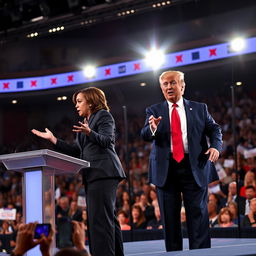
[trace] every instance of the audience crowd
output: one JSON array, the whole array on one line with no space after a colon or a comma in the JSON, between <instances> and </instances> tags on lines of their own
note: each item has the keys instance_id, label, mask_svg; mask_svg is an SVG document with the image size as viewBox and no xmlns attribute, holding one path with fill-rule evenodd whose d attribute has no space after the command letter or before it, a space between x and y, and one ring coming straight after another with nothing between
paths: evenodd
<instances>
[{"instance_id":1,"label":"audience crowd","mask_svg":"<svg viewBox=\"0 0 256 256\"><path fill-rule=\"evenodd\" d=\"M212 96L207 98L197 95L196 99L206 103L209 107L209 111L217 122L221 125L223 133L223 150L216 166L220 180L209 184L209 197L208 206L210 227L237 227L239 217L242 227L256 227L256 109L256 91L245 92L244 89L238 89L239 97L236 103L235 113L236 117L236 131L237 161L234 158L234 137L232 131L232 107L227 95ZM117 118L117 138L116 149L129 178L121 182L118 189L116 206L120 223L122 230L141 229L161 229L162 227L155 186L148 184L148 160L151 145L140 138L140 131L143 126L145 116L130 116L128 131L128 153L124 144L124 129L122 120ZM57 205L56 210L57 237L65 229L60 224L73 221L83 222L85 235L87 230L86 219L86 206L82 181L80 176L73 177L69 176L56 176L55 200ZM16 209L15 219L10 220L2 219L0 225L0 242L3 235L12 235L10 246L15 247L17 231L22 222L22 187L20 174L6 171L4 166L0 166L0 208L7 210ZM0 154L46 148L54 149L43 141L30 135L22 144L14 147L2 146L0 150ZM72 121L66 118L54 128L56 135L72 143L75 138L71 131ZM181 213L182 227L186 228L186 215L183 207ZM59 236L58 241L60 248L65 246L67 242L65 238ZM0 247L4 248L5 244L1 242ZM237 162L237 172L235 166L235 162ZM236 192L239 191L239 198Z\"/></svg>"}]
</instances>

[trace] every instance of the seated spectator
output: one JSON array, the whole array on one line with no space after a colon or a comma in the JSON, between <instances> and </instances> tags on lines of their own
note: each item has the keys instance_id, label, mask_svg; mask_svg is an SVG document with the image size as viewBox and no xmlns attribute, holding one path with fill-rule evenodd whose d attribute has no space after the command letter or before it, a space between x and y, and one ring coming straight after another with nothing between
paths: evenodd
<instances>
[{"instance_id":1,"label":"seated spectator","mask_svg":"<svg viewBox=\"0 0 256 256\"><path fill-rule=\"evenodd\" d=\"M142 210L139 205L134 205L132 208L132 215L133 221L131 225L133 229L146 229L147 225L146 220L144 214Z\"/></svg>"},{"instance_id":2,"label":"seated spectator","mask_svg":"<svg viewBox=\"0 0 256 256\"><path fill-rule=\"evenodd\" d=\"M87 229L88 231L87 222L87 212L84 208L82 211L82 222L84 225L83 224L85 233L86 236L85 238L87 241Z\"/></svg>"},{"instance_id":3,"label":"seated spectator","mask_svg":"<svg viewBox=\"0 0 256 256\"><path fill-rule=\"evenodd\" d=\"M82 211L78 208L77 201L72 201L70 204L69 212L68 214L71 219L77 221L82 221Z\"/></svg>"},{"instance_id":4,"label":"seated spectator","mask_svg":"<svg viewBox=\"0 0 256 256\"><path fill-rule=\"evenodd\" d=\"M125 211L120 210L117 215L118 220L120 224L121 230L130 230L131 228L130 224L129 226L128 223L128 217Z\"/></svg>"},{"instance_id":5,"label":"seated spectator","mask_svg":"<svg viewBox=\"0 0 256 256\"><path fill-rule=\"evenodd\" d=\"M18 212L17 211L15 220L12 221L12 229L15 231L17 231L19 227L19 226L22 222L22 216L21 212Z\"/></svg>"},{"instance_id":6,"label":"seated spectator","mask_svg":"<svg viewBox=\"0 0 256 256\"><path fill-rule=\"evenodd\" d=\"M208 206L209 222L209 226L212 227L213 227L218 224L218 219L217 206L216 201L210 200L212 201L208 201Z\"/></svg>"},{"instance_id":7,"label":"seated spectator","mask_svg":"<svg viewBox=\"0 0 256 256\"><path fill-rule=\"evenodd\" d=\"M129 214L130 206L130 197L128 192L126 191L124 191L121 196L119 204L120 211L121 210L125 211L127 215Z\"/></svg>"},{"instance_id":8,"label":"seated spectator","mask_svg":"<svg viewBox=\"0 0 256 256\"><path fill-rule=\"evenodd\" d=\"M1 225L0 232L1 236L2 234L0 241L0 250L3 251L3 250L9 253L10 252L11 252L15 245L15 233L14 233L12 228L10 222L6 220L3 220Z\"/></svg>"},{"instance_id":9,"label":"seated spectator","mask_svg":"<svg viewBox=\"0 0 256 256\"><path fill-rule=\"evenodd\" d=\"M211 201L215 202L215 203L217 207L217 213L219 212L222 207L223 207L224 203L220 198L219 195L218 195L214 193L210 193L208 196L208 201Z\"/></svg>"},{"instance_id":10,"label":"seated spectator","mask_svg":"<svg viewBox=\"0 0 256 256\"><path fill-rule=\"evenodd\" d=\"M237 193L237 186L236 182L232 182L229 185L229 187L228 191L229 189L228 197L226 203L227 206L228 204L228 203L232 201L238 203L239 201L239 208L240 214L244 215L245 209L245 198L240 196L238 200Z\"/></svg>"},{"instance_id":11,"label":"seated spectator","mask_svg":"<svg viewBox=\"0 0 256 256\"><path fill-rule=\"evenodd\" d=\"M67 192L66 190L66 195L69 199L70 201L72 199L74 194L77 194L76 191L74 182L71 182L69 185Z\"/></svg>"},{"instance_id":12,"label":"seated spectator","mask_svg":"<svg viewBox=\"0 0 256 256\"><path fill-rule=\"evenodd\" d=\"M238 224L238 214L237 203L232 201L230 202L229 202L227 206L232 214L233 218L233 220L231 220L235 223L233 224ZM240 221L242 221L242 220L244 217L245 216L240 214Z\"/></svg>"},{"instance_id":13,"label":"seated spectator","mask_svg":"<svg viewBox=\"0 0 256 256\"><path fill-rule=\"evenodd\" d=\"M246 197L245 204L245 210L244 215L247 215L249 213L250 209L250 203L251 199L255 198L256 192L256 190L254 186L250 185L248 185L245 189L245 199Z\"/></svg>"},{"instance_id":14,"label":"seated spectator","mask_svg":"<svg viewBox=\"0 0 256 256\"><path fill-rule=\"evenodd\" d=\"M68 217L69 213L69 201L68 197L61 197L59 200L59 201L56 207L56 215L57 219L63 217Z\"/></svg>"},{"instance_id":15,"label":"seated spectator","mask_svg":"<svg viewBox=\"0 0 256 256\"><path fill-rule=\"evenodd\" d=\"M150 199L151 201L151 205L154 207L158 207L158 202L156 189L152 187L151 188L149 194Z\"/></svg>"},{"instance_id":16,"label":"seated spectator","mask_svg":"<svg viewBox=\"0 0 256 256\"><path fill-rule=\"evenodd\" d=\"M141 193L140 198L140 199L139 203L134 204L137 205L139 205L143 212L147 222L155 218L154 215L154 208L148 201L148 199L145 193Z\"/></svg>"},{"instance_id":17,"label":"seated spectator","mask_svg":"<svg viewBox=\"0 0 256 256\"><path fill-rule=\"evenodd\" d=\"M241 226L246 227L256 227L256 198L252 198L254 199L251 199L250 204L250 210L248 214L246 215L245 216L242 221Z\"/></svg>"},{"instance_id":18,"label":"seated spectator","mask_svg":"<svg viewBox=\"0 0 256 256\"><path fill-rule=\"evenodd\" d=\"M231 211L226 207L224 208L222 208L219 214L218 219L218 224L217 224L213 227L237 227L237 225L233 223L232 219L233 217Z\"/></svg>"},{"instance_id":19,"label":"seated spectator","mask_svg":"<svg viewBox=\"0 0 256 256\"><path fill-rule=\"evenodd\" d=\"M7 220L3 220L0 228L0 234L11 234L13 233L12 226L10 224Z\"/></svg>"},{"instance_id":20,"label":"seated spectator","mask_svg":"<svg viewBox=\"0 0 256 256\"><path fill-rule=\"evenodd\" d=\"M241 187L240 192L240 196L246 197L244 196L246 196L245 191L247 186L252 186L256 187L256 183L255 174L251 171L247 171L246 175L245 173L244 181L244 185Z\"/></svg>"},{"instance_id":21,"label":"seated spectator","mask_svg":"<svg viewBox=\"0 0 256 256\"><path fill-rule=\"evenodd\" d=\"M20 225L17 236L16 245L11 255L14 256L21 256L25 254L29 250L33 248L38 245L40 245L40 250L43 256L50 256L50 251L51 245L53 238L53 229L50 233L46 238L43 234L40 239L34 239L34 235L35 229L37 223L30 223L26 224ZM68 255L77 256L90 256L85 247L84 240L83 224L75 221L73 221L73 232L72 237L75 248L66 249L62 249L55 254L55 256L64 256Z\"/></svg>"},{"instance_id":22,"label":"seated spectator","mask_svg":"<svg viewBox=\"0 0 256 256\"><path fill-rule=\"evenodd\" d=\"M147 229L161 229L163 228L161 220L160 211L159 206L155 206L154 208L154 212L155 218L149 221L147 225Z\"/></svg>"},{"instance_id":23,"label":"seated spectator","mask_svg":"<svg viewBox=\"0 0 256 256\"><path fill-rule=\"evenodd\" d=\"M128 215L130 212L130 207L129 200L128 202L127 200L123 202L123 205L121 209L123 211Z\"/></svg>"}]
</instances>

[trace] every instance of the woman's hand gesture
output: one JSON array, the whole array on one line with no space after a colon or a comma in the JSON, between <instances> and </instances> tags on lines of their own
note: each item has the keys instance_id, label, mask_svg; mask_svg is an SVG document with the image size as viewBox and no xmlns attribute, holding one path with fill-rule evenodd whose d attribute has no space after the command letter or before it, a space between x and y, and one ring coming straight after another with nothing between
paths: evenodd
<instances>
[{"instance_id":1,"label":"woman's hand gesture","mask_svg":"<svg viewBox=\"0 0 256 256\"><path fill-rule=\"evenodd\" d=\"M33 129L31 131L32 133L42 138L50 141L54 144L56 144L57 140L57 139L49 129L45 128L45 132L37 131L39 130Z\"/></svg>"}]
</instances>

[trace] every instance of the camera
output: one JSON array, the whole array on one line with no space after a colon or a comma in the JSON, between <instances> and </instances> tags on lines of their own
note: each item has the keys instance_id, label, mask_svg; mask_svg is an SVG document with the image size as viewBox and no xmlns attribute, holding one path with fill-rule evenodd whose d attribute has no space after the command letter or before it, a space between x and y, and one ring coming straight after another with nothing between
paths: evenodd
<instances>
[{"instance_id":1,"label":"camera","mask_svg":"<svg viewBox=\"0 0 256 256\"><path fill-rule=\"evenodd\" d=\"M41 224L37 224L35 229L34 238L36 239L40 239L42 234L46 236L47 238L51 230L51 224L47 223L43 223Z\"/></svg>"}]
</instances>

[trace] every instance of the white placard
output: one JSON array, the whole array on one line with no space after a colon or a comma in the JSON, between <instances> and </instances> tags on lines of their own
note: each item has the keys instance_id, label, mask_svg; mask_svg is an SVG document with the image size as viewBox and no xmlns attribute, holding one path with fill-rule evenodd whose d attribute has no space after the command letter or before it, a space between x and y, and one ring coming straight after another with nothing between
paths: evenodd
<instances>
[{"instance_id":1,"label":"white placard","mask_svg":"<svg viewBox=\"0 0 256 256\"><path fill-rule=\"evenodd\" d=\"M256 148L255 148L248 150L244 150L244 155L245 159L251 158L256 156Z\"/></svg>"},{"instance_id":2,"label":"white placard","mask_svg":"<svg viewBox=\"0 0 256 256\"><path fill-rule=\"evenodd\" d=\"M218 183L217 185L210 187L208 187L209 194L210 193L215 193L215 194L219 192L220 190L220 186Z\"/></svg>"},{"instance_id":3,"label":"white placard","mask_svg":"<svg viewBox=\"0 0 256 256\"><path fill-rule=\"evenodd\" d=\"M81 196L78 196L78 200L77 203L79 207L86 207L86 202L85 197Z\"/></svg>"},{"instance_id":4,"label":"white placard","mask_svg":"<svg viewBox=\"0 0 256 256\"><path fill-rule=\"evenodd\" d=\"M234 160L232 159L225 159L224 161L224 165L222 165L226 168L233 168L234 164Z\"/></svg>"},{"instance_id":5,"label":"white placard","mask_svg":"<svg viewBox=\"0 0 256 256\"><path fill-rule=\"evenodd\" d=\"M3 220L15 220L16 218L16 209L10 209L0 208L0 219Z\"/></svg>"}]
</instances>

